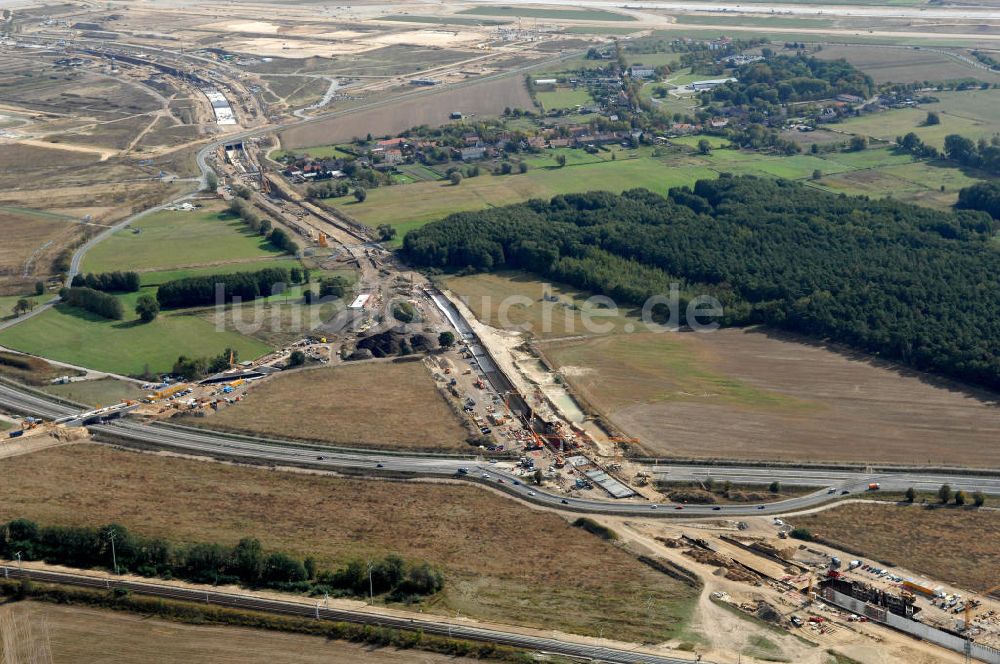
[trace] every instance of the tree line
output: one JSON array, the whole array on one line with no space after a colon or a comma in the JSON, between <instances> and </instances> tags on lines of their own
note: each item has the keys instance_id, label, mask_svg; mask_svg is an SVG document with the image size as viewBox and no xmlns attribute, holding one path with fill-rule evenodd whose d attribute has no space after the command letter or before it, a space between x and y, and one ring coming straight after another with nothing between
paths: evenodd
<instances>
[{"instance_id":1,"label":"tree line","mask_svg":"<svg viewBox=\"0 0 1000 664\"><path fill-rule=\"evenodd\" d=\"M279 228L273 228L270 220L260 216L249 202L238 195L231 200L228 209L230 213L238 216L251 231L267 238L271 244L280 250L294 255L298 253L299 248L286 231Z\"/></svg>"},{"instance_id":2,"label":"tree line","mask_svg":"<svg viewBox=\"0 0 1000 664\"><path fill-rule=\"evenodd\" d=\"M960 190L955 208L959 209L976 210L988 213L995 219L1000 219L1000 184L993 182L981 182Z\"/></svg>"},{"instance_id":3,"label":"tree line","mask_svg":"<svg viewBox=\"0 0 1000 664\"><path fill-rule=\"evenodd\" d=\"M72 307L77 307L104 318L114 320L121 320L124 316L124 308L120 300L115 296L87 287L71 287L61 289L59 294L63 302Z\"/></svg>"},{"instance_id":4,"label":"tree line","mask_svg":"<svg viewBox=\"0 0 1000 664\"><path fill-rule=\"evenodd\" d=\"M19 551L21 558L85 569L98 567L153 577L182 579L196 583L225 584L235 583L252 588L269 588L340 596L377 594L396 599L435 594L443 588L443 573L424 562L408 562L393 554L367 563L354 559L336 570L320 570L312 558L301 559L278 551L267 552L256 538L243 538L234 546L215 543L174 544L164 539L141 536L116 523L97 528L70 526L41 526L27 519L15 519L0 526L0 555L9 560Z\"/></svg>"},{"instance_id":5,"label":"tree line","mask_svg":"<svg viewBox=\"0 0 1000 664\"><path fill-rule=\"evenodd\" d=\"M259 297L275 294L275 286L292 283L290 270L282 267L273 267L256 271L183 278L166 282L158 287L156 298L162 308L175 308L201 306L231 302L238 297L245 301L253 300ZM298 270L297 277L304 278L303 273Z\"/></svg>"},{"instance_id":6,"label":"tree line","mask_svg":"<svg viewBox=\"0 0 1000 664\"><path fill-rule=\"evenodd\" d=\"M74 276L71 282L71 287L83 287L106 292L137 292L140 287L140 279L139 274L133 271L113 271L113 272L78 274Z\"/></svg>"},{"instance_id":7,"label":"tree line","mask_svg":"<svg viewBox=\"0 0 1000 664\"><path fill-rule=\"evenodd\" d=\"M991 140L982 139L976 141L954 134L945 137L944 148L947 158L964 166L983 170L993 175L1000 175L1000 135L994 135Z\"/></svg>"},{"instance_id":8,"label":"tree line","mask_svg":"<svg viewBox=\"0 0 1000 664\"><path fill-rule=\"evenodd\" d=\"M641 189L618 195L602 192L568 195L478 212L458 213L407 234L402 251L413 264L448 270L484 271L517 267L616 299L619 303L644 303L650 296L666 294L670 282L679 283L682 309L694 294L711 294L723 304L722 325L764 324L815 337L829 339L878 356L1000 390L1000 292L991 287L1000 271L1000 254L990 245L997 225L987 214L970 211L944 212L897 202L823 193L789 181L726 176L671 190L666 198Z\"/></svg>"}]
</instances>

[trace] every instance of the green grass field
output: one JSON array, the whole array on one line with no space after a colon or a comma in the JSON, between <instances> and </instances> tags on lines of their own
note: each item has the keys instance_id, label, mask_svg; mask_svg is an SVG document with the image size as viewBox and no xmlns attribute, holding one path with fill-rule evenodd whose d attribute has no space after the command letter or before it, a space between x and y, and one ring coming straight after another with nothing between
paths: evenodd
<instances>
[{"instance_id":1,"label":"green grass field","mask_svg":"<svg viewBox=\"0 0 1000 664\"><path fill-rule=\"evenodd\" d=\"M693 15L679 15L675 17L678 24L708 25L715 25L731 27L750 26L759 26L779 28L816 28L833 27L834 21L830 19L823 19L799 17L769 17L738 15L716 15L697 14Z\"/></svg>"},{"instance_id":2,"label":"green grass field","mask_svg":"<svg viewBox=\"0 0 1000 664\"><path fill-rule=\"evenodd\" d=\"M614 162L604 153L604 159L555 168L553 157L536 156L531 159L536 163L546 163L552 166L534 168L527 173L502 176L484 175L463 180L459 187L437 181L371 189L365 203L329 201L370 226L387 223L397 227L402 237L404 232L452 213L505 205L533 198L548 198L560 194L593 190L621 191L642 186L664 194L670 187L694 183L697 179L715 177L716 173L707 167L669 168L659 161L643 157L632 159L621 156ZM589 156L581 150L566 151L581 156L581 160Z\"/></svg>"},{"instance_id":3,"label":"green grass field","mask_svg":"<svg viewBox=\"0 0 1000 664\"><path fill-rule=\"evenodd\" d=\"M1000 102L1000 89L934 93L941 100L937 103L922 105L918 108L897 109L850 119L833 126L840 130L869 136L888 141L912 131L916 133L926 142L940 149L943 145L945 136L951 134L958 134L974 140L1000 132L1000 114L996 110ZM923 124L929 111L938 111L941 121L939 125L927 126Z\"/></svg>"},{"instance_id":4,"label":"green grass field","mask_svg":"<svg viewBox=\"0 0 1000 664\"><path fill-rule=\"evenodd\" d=\"M147 366L153 373L169 371L179 355L202 356L218 354L228 347L237 349L241 358L250 359L268 352L271 348L258 341L231 331L218 331L212 324L200 317L179 312L164 312L153 322L144 324L135 319L132 310L126 311L126 321L107 320L77 309L58 306L16 326L0 332L0 344L19 350L62 361L120 374L141 375Z\"/></svg>"},{"instance_id":5,"label":"green grass field","mask_svg":"<svg viewBox=\"0 0 1000 664\"><path fill-rule=\"evenodd\" d=\"M40 296L32 294L9 296L0 296L0 319L11 317L13 316L13 309L19 300L23 298L35 301L37 305L44 304L55 296L50 293L46 293Z\"/></svg>"},{"instance_id":6,"label":"green grass field","mask_svg":"<svg viewBox=\"0 0 1000 664\"><path fill-rule=\"evenodd\" d=\"M564 32L569 34L600 35L614 36L631 34L639 30L639 28L616 27L602 26L595 26L578 25L564 28Z\"/></svg>"},{"instance_id":7,"label":"green grass field","mask_svg":"<svg viewBox=\"0 0 1000 664\"><path fill-rule=\"evenodd\" d=\"M301 263L297 258L277 258L202 267L171 270L148 271L140 273L140 282L143 287L154 286L173 280L198 276L208 276L218 274L227 274L257 271L266 268L283 267L289 269L296 267L301 267Z\"/></svg>"},{"instance_id":8,"label":"green grass field","mask_svg":"<svg viewBox=\"0 0 1000 664\"><path fill-rule=\"evenodd\" d=\"M635 21L635 17L601 10L573 10L532 8L520 6L515 7L507 6L484 6L464 10L457 13L465 15L522 17L530 18L578 20L603 21Z\"/></svg>"},{"instance_id":9,"label":"green grass field","mask_svg":"<svg viewBox=\"0 0 1000 664\"><path fill-rule=\"evenodd\" d=\"M680 62L680 53L626 53L626 58L629 65L638 65L640 64L644 66L655 67L666 65L672 66Z\"/></svg>"},{"instance_id":10,"label":"green grass field","mask_svg":"<svg viewBox=\"0 0 1000 664\"><path fill-rule=\"evenodd\" d=\"M395 15L380 17L379 20L387 21L444 25L456 25L473 26L486 25L490 26L506 24L510 21L470 18L466 18L454 16L436 16L414 15L405 14L403 15Z\"/></svg>"},{"instance_id":11,"label":"green grass field","mask_svg":"<svg viewBox=\"0 0 1000 664\"><path fill-rule=\"evenodd\" d=\"M278 160L287 156L303 156L307 155L317 159L340 158L351 158L354 156L347 152L337 145L324 145L292 150L277 150L269 154L271 159Z\"/></svg>"},{"instance_id":12,"label":"green grass field","mask_svg":"<svg viewBox=\"0 0 1000 664\"><path fill-rule=\"evenodd\" d=\"M151 214L95 246L86 256L82 268L84 272L100 272L116 270L173 269L182 267L241 261L282 255L264 239L248 231L241 221L223 213L221 204L213 203L193 212L165 211Z\"/></svg>"},{"instance_id":13,"label":"green grass field","mask_svg":"<svg viewBox=\"0 0 1000 664\"><path fill-rule=\"evenodd\" d=\"M593 99L586 88L580 87L576 89L564 88L559 88L553 91L540 91L535 93L536 98L542 105L546 111L556 109L571 108L588 105L593 103Z\"/></svg>"},{"instance_id":14,"label":"green grass field","mask_svg":"<svg viewBox=\"0 0 1000 664\"><path fill-rule=\"evenodd\" d=\"M146 394L138 384L111 378L104 379L80 381L63 384L51 385L42 388L45 392L86 405L96 407L105 406L127 400L137 400Z\"/></svg>"}]
</instances>

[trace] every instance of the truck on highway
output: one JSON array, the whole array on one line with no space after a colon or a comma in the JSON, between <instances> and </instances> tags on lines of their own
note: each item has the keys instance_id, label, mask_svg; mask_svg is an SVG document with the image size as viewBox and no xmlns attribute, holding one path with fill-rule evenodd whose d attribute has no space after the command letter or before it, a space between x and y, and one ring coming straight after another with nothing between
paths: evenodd
<instances>
[{"instance_id":1,"label":"truck on highway","mask_svg":"<svg viewBox=\"0 0 1000 664\"><path fill-rule=\"evenodd\" d=\"M868 491L876 491L880 489L880 484L876 482L875 482L868 484Z\"/></svg>"}]
</instances>

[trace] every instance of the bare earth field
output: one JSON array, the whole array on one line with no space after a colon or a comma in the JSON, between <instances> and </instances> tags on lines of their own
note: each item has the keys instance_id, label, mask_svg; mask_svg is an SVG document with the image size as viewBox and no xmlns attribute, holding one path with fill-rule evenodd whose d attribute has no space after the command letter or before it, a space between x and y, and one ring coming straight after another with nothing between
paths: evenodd
<instances>
[{"instance_id":1,"label":"bare earth field","mask_svg":"<svg viewBox=\"0 0 1000 664\"><path fill-rule=\"evenodd\" d=\"M997 583L996 572L1000 567L1000 511L955 508L927 509L920 506L903 506L876 504L849 504L813 514L790 518L795 527L803 527L833 543L839 543L879 560L893 563L940 581L951 583L970 590L983 591Z\"/></svg>"},{"instance_id":2,"label":"bare earth field","mask_svg":"<svg viewBox=\"0 0 1000 664\"><path fill-rule=\"evenodd\" d=\"M953 79L972 78L991 83L1000 81L1000 74L973 67L943 53L931 50L896 47L853 45L849 46L827 45L815 55L819 58L829 60L843 58L868 74L878 83L892 82L897 83L907 83L917 81L941 81Z\"/></svg>"},{"instance_id":3,"label":"bare earth field","mask_svg":"<svg viewBox=\"0 0 1000 664\"><path fill-rule=\"evenodd\" d=\"M356 447L360 446L471 451L465 439L468 435L433 382L428 370L421 362L396 363L386 362L370 362L333 368L321 368L279 375L251 388L245 402L230 407L197 422L206 426L277 436L286 436Z\"/></svg>"},{"instance_id":4,"label":"bare earth field","mask_svg":"<svg viewBox=\"0 0 1000 664\"><path fill-rule=\"evenodd\" d=\"M31 456L0 460L0 521L22 516L44 523L101 525L114 521L141 533L181 542L215 541L234 545L242 537L258 537L265 548L315 558L320 569L336 566L348 560L397 552L409 560L425 560L442 568L446 590L423 608L436 613L450 614L596 635L599 629L622 640L669 640L684 624L697 592L646 566L621 549L572 526L554 513L532 509L481 488L443 484L356 480L227 465L119 450L87 443L42 451Z\"/></svg>"},{"instance_id":5,"label":"bare earth field","mask_svg":"<svg viewBox=\"0 0 1000 664\"><path fill-rule=\"evenodd\" d=\"M137 662L152 664L171 664L177 662L215 664L350 664L357 662L376 664L433 664L470 661L410 650L401 651L390 648L371 648L347 642L331 641L324 638L231 627L197 626L147 618L141 615L79 607L69 607L30 601L0 605L0 620L12 618L18 625L30 622L32 638L20 641L13 651L23 658L10 661L28 661L31 646L48 641L52 664L126 664Z\"/></svg>"},{"instance_id":6,"label":"bare earth field","mask_svg":"<svg viewBox=\"0 0 1000 664\"><path fill-rule=\"evenodd\" d=\"M867 357L845 354L762 331L730 329L707 334L661 334L617 335L547 344L542 348L582 396L620 428L640 439L642 447L652 454L685 457L936 464L996 467L1000 464L1000 414L995 395L975 395L911 372L875 365Z\"/></svg>"},{"instance_id":7,"label":"bare earth field","mask_svg":"<svg viewBox=\"0 0 1000 664\"><path fill-rule=\"evenodd\" d=\"M27 214L7 209L0 205L0 236L3 240L0 244L0 284L3 288L0 292L8 291L12 294L34 293L33 288L29 288L39 276L43 277L51 272L51 263L54 256L80 233L83 227L70 220L36 214Z\"/></svg>"},{"instance_id":8,"label":"bare earth field","mask_svg":"<svg viewBox=\"0 0 1000 664\"><path fill-rule=\"evenodd\" d=\"M493 116L500 115L506 107L528 109L533 107L522 76L510 76L504 78L410 98L403 98L399 102L360 113L337 117L289 129L280 134L282 148L291 149L342 142L371 134L375 136L394 134L418 125L436 126L447 123L451 112L459 111L466 115Z\"/></svg>"}]
</instances>

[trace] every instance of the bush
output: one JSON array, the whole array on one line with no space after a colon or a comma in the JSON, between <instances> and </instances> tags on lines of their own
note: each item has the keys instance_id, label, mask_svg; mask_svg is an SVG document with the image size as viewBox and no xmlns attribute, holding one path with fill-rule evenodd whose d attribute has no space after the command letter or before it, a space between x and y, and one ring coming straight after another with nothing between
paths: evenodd
<instances>
[{"instance_id":1,"label":"bush","mask_svg":"<svg viewBox=\"0 0 1000 664\"><path fill-rule=\"evenodd\" d=\"M152 321L158 316L160 309L159 304L154 297L148 294L143 294L138 299L136 304L135 311L142 321L147 323Z\"/></svg>"},{"instance_id":2,"label":"bush","mask_svg":"<svg viewBox=\"0 0 1000 664\"><path fill-rule=\"evenodd\" d=\"M814 536L808 529L799 527L794 529L790 531L789 535L793 538L805 541L811 542L815 540Z\"/></svg>"}]
</instances>

